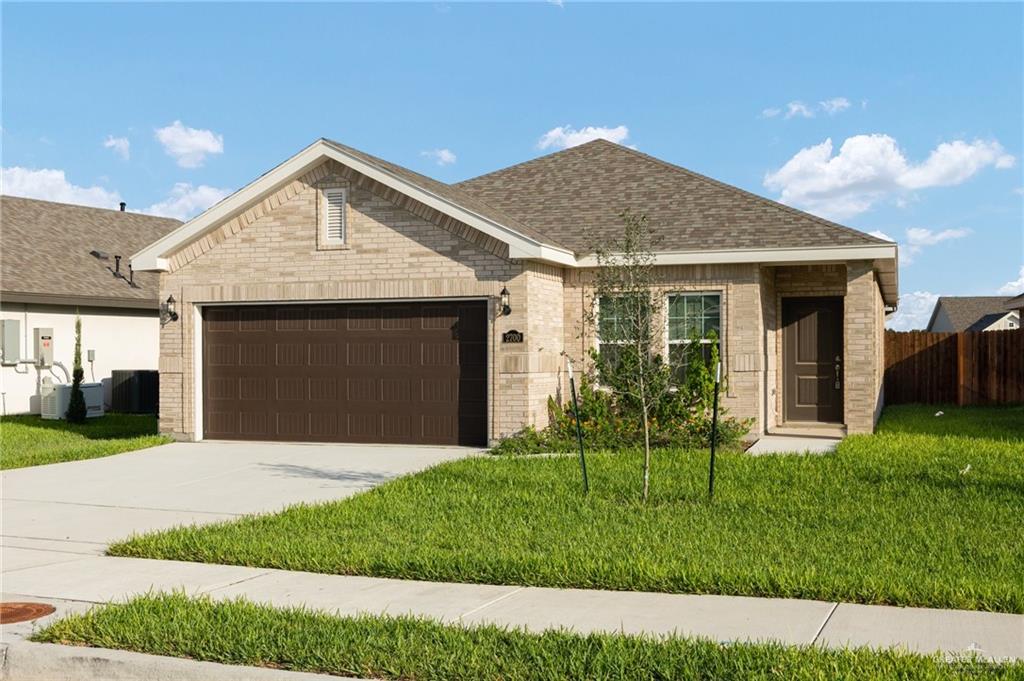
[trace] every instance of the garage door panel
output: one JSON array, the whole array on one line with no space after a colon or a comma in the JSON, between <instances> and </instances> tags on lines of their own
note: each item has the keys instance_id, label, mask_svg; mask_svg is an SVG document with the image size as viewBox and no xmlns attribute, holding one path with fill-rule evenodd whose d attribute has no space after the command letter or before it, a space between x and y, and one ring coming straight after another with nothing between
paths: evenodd
<instances>
[{"instance_id":1,"label":"garage door panel","mask_svg":"<svg viewBox=\"0 0 1024 681\"><path fill-rule=\"evenodd\" d=\"M266 331L271 328L271 312L267 308L253 306L239 308L238 317L238 331L248 333Z\"/></svg>"},{"instance_id":2,"label":"garage door panel","mask_svg":"<svg viewBox=\"0 0 1024 681\"><path fill-rule=\"evenodd\" d=\"M325 377L315 377L308 379L309 387L309 400L312 402L336 402L338 399L338 379Z\"/></svg>"},{"instance_id":3,"label":"garage door panel","mask_svg":"<svg viewBox=\"0 0 1024 681\"><path fill-rule=\"evenodd\" d=\"M379 330L381 313L380 308L374 305L363 305L356 307L350 307L346 308L346 328L350 331L365 332Z\"/></svg>"},{"instance_id":4,"label":"garage door panel","mask_svg":"<svg viewBox=\"0 0 1024 681\"><path fill-rule=\"evenodd\" d=\"M304 331L308 329L309 325L309 314L307 306L288 306L276 308L276 323L275 327L277 331Z\"/></svg>"},{"instance_id":5,"label":"garage door panel","mask_svg":"<svg viewBox=\"0 0 1024 681\"><path fill-rule=\"evenodd\" d=\"M346 346L346 364L351 367L368 366L377 366L380 362L380 344L376 342L364 342L350 341Z\"/></svg>"},{"instance_id":6,"label":"garage door panel","mask_svg":"<svg viewBox=\"0 0 1024 681\"><path fill-rule=\"evenodd\" d=\"M306 344L302 343L275 343L275 361L277 366L303 366L306 362Z\"/></svg>"},{"instance_id":7,"label":"garage door panel","mask_svg":"<svg viewBox=\"0 0 1024 681\"><path fill-rule=\"evenodd\" d=\"M484 444L486 437L487 308L484 303L417 302L392 304L260 305L204 309L204 424L206 438L454 444Z\"/></svg>"}]
</instances>

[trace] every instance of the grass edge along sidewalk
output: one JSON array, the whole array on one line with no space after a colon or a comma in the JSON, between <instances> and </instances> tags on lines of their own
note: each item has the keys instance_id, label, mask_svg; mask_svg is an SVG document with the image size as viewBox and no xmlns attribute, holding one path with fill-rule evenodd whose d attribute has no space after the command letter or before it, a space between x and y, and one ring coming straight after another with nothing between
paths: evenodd
<instances>
[{"instance_id":1,"label":"grass edge along sidewalk","mask_svg":"<svg viewBox=\"0 0 1024 681\"><path fill-rule=\"evenodd\" d=\"M368 678L413 680L428 679L610 679L887 679L1022 678L1024 663L995 664L967 658L953 660L892 650L875 651L864 648L839 650L765 643L719 643L697 639L547 631L539 634L487 625L470 627L442 624L421 618L366 615L343 617L297 608L279 609L242 600L215 601L207 597L191 598L178 592L137 597L125 603L106 605L54 622L33 636L34 641L109 648L222 663Z\"/></svg>"}]
</instances>

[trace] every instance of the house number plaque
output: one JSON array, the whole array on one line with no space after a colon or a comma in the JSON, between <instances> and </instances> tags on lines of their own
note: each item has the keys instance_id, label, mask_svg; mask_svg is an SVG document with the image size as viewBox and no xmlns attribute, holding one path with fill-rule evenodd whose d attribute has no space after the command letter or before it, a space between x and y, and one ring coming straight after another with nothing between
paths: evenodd
<instances>
[{"instance_id":1,"label":"house number plaque","mask_svg":"<svg viewBox=\"0 0 1024 681\"><path fill-rule=\"evenodd\" d=\"M524 343L524 334L521 332L513 329L503 333L502 336L502 343Z\"/></svg>"}]
</instances>

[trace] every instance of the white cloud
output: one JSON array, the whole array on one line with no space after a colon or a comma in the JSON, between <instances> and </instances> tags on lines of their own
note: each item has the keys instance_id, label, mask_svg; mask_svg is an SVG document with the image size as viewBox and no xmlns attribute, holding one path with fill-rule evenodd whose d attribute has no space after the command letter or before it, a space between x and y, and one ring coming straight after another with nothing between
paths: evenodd
<instances>
[{"instance_id":1,"label":"white cloud","mask_svg":"<svg viewBox=\"0 0 1024 681\"><path fill-rule=\"evenodd\" d=\"M148 214L175 218L181 220L186 220L203 211L224 198L231 193L230 190L217 188L206 185L195 187L190 183L182 182L175 184L168 198L152 205L142 211Z\"/></svg>"},{"instance_id":2,"label":"white cloud","mask_svg":"<svg viewBox=\"0 0 1024 681\"><path fill-rule=\"evenodd\" d=\"M112 209L116 209L122 197L115 191L111 191L99 186L81 187L68 181L63 170L53 169L28 169L16 166L0 169L0 192L10 195L66 203Z\"/></svg>"},{"instance_id":3,"label":"white cloud","mask_svg":"<svg viewBox=\"0 0 1024 681\"><path fill-rule=\"evenodd\" d=\"M800 101L791 101L786 105L786 109L785 119L789 119L798 116L804 118L813 118L815 115L814 111L802 102Z\"/></svg>"},{"instance_id":4,"label":"white cloud","mask_svg":"<svg viewBox=\"0 0 1024 681\"><path fill-rule=\"evenodd\" d=\"M761 115L762 118L774 118L778 116L782 113L782 109L775 107L770 107L762 110Z\"/></svg>"},{"instance_id":5,"label":"white cloud","mask_svg":"<svg viewBox=\"0 0 1024 681\"><path fill-rule=\"evenodd\" d=\"M185 168L196 168L202 165L207 155L223 153L223 136L208 130L191 128L184 125L179 120L175 120L171 125L156 129L156 137L163 147L166 153L174 158L179 166Z\"/></svg>"},{"instance_id":6,"label":"white cloud","mask_svg":"<svg viewBox=\"0 0 1024 681\"><path fill-rule=\"evenodd\" d=\"M911 264L924 247L931 246L947 241L963 238L971 234L971 229L946 229L938 232L923 228L907 228L905 235L905 241L901 244L900 253L901 264L906 265Z\"/></svg>"},{"instance_id":7,"label":"white cloud","mask_svg":"<svg viewBox=\"0 0 1024 681\"><path fill-rule=\"evenodd\" d=\"M109 134L103 144L105 148L113 149L123 160L129 160L130 156L130 141L125 137L114 137Z\"/></svg>"},{"instance_id":8,"label":"white cloud","mask_svg":"<svg viewBox=\"0 0 1024 681\"><path fill-rule=\"evenodd\" d=\"M1016 159L1011 155L1006 153L998 142L977 140L971 143L957 140L949 143L942 143L932 151L927 160L916 166L908 168L906 172L900 179L902 186L912 189L960 184L988 165L992 165L999 169L1013 168Z\"/></svg>"},{"instance_id":9,"label":"white cloud","mask_svg":"<svg viewBox=\"0 0 1024 681\"><path fill-rule=\"evenodd\" d=\"M837 97L822 101L819 103L822 110L830 115L834 115L848 109L851 105L850 101L844 97Z\"/></svg>"},{"instance_id":10,"label":"white cloud","mask_svg":"<svg viewBox=\"0 0 1024 681\"><path fill-rule=\"evenodd\" d=\"M889 196L910 190L962 183L985 167L1009 168L1016 160L1004 151L999 142L978 140L970 143L959 140L939 145L924 162L915 165L909 162L892 137L883 134L856 135L846 139L835 156L831 137L817 145L801 149L777 171L766 173L764 187L781 193L780 201L828 217L842 219L867 211L877 202Z\"/></svg>"},{"instance_id":11,"label":"white cloud","mask_svg":"<svg viewBox=\"0 0 1024 681\"><path fill-rule=\"evenodd\" d=\"M1016 280L1008 282L998 289L996 293L1003 295L1014 296L1024 292L1024 266L1021 267L1019 271L1019 276Z\"/></svg>"},{"instance_id":12,"label":"white cloud","mask_svg":"<svg viewBox=\"0 0 1024 681\"><path fill-rule=\"evenodd\" d=\"M457 159L456 154L447 148L441 148L432 150L422 151L420 155L431 158L439 165L444 166L454 164Z\"/></svg>"},{"instance_id":13,"label":"white cloud","mask_svg":"<svg viewBox=\"0 0 1024 681\"><path fill-rule=\"evenodd\" d=\"M908 293L900 294L897 311L890 316L887 321L887 328L898 331L903 331L919 329L924 329L927 325L939 295L924 291L916 291Z\"/></svg>"},{"instance_id":14,"label":"white cloud","mask_svg":"<svg viewBox=\"0 0 1024 681\"><path fill-rule=\"evenodd\" d=\"M629 136L628 126L622 125L613 128L596 126L587 126L578 130L567 125L554 128L543 135L538 142L537 147L541 149L555 148L564 149L580 145L598 139L604 139L617 144L624 142Z\"/></svg>"}]
</instances>

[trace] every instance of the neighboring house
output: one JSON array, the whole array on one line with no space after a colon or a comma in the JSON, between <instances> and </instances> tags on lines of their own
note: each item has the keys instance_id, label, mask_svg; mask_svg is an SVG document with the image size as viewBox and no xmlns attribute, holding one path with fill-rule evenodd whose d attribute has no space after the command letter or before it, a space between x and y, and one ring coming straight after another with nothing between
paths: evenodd
<instances>
[{"instance_id":1,"label":"neighboring house","mask_svg":"<svg viewBox=\"0 0 1024 681\"><path fill-rule=\"evenodd\" d=\"M104 382L106 401L109 405L111 372L116 369L156 369L158 365L159 326L158 315L158 275L145 272L129 273L129 255L180 226L180 221L132 213L4 196L0 198L0 319L18 321L18 333L5 340L5 353L0 368L0 385L5 413L39 413L40 383L46 376L61 384L69 378L58 366L52 371L27 364L10 365L15 356L25 360L34 359L34 328L52 328L53 358L70 372L73 365L76 313L82 319L82 359L86 382ZM116 256L122 256L119 267L123 277L115 276ZM94 361L88 362L89 351L94 351Z\"/></svg>"},{"instance_id":2,"label":"neighboring house","mask_svg":"<svg viewBox=\"0 0 1024 681\"><path fill-rule=\"evenodd\" d=\"M1023 330L1020 321L1024 316L1024 292L1007 300L1005 307L1006 310L1017 313L1017 328Z\"/></svg>"},{"instance_id":3,"label":"neighboring house","mask_svg":"<svg viewBox=\"0 0 1024 681\"><path fill-rule=\"evenodd\" d=\"M973 297L943 296L937 300L926 330L930 332L977 332L1003 330L1020 328L1020 311L1010 308L1011 298L1004 296L977 296Z\"/></svg>"},{"instance_id":4,"label":"neighboring house","mask_svg":"<svg viewBox=\"0 0 1024 681\"><path fill-rule=\"evenodd\" d=\"M884 317L898 302L896 245L726 185L621 146L599 140L460 183L446 184L329 140L320 140L133 257L135 269L161 272L161 299L174 295L181 318L161 332L161 430L183 438L421 443L482 445L532 424L547 425L547 398L565 399L565 352L579 362L600 342L585 322L596 264L593 247L621 234L623 209L645 212L662 241L656 260L668 309L664 344L669 356L690 339L689 329L718 332L728 386L723 403L737 417L752 419L755 434L786 424L841 424L851 432L872 432L882 403Z\"/></svg>"}]
</instances>

